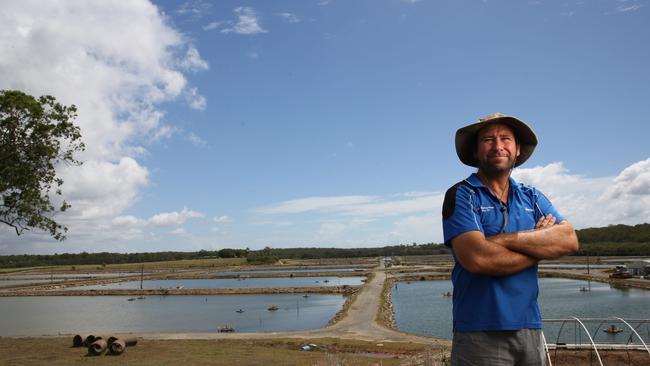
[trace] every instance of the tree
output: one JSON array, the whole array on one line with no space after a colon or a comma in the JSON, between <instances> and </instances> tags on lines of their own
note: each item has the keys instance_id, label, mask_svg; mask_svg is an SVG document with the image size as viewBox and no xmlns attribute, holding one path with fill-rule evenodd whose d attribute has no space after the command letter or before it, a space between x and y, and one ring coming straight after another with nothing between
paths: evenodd
<instances>
[{"instance_id":1,"label":"tree","mask_svg":"<svg viewBox=\"0 0 650 366\"><path fill-rule=\"evenodd\" d=\"M60 164L81 165L81 162L74 158L73 153L84 150L79 128L73 124L76 117L76 107L61 105L51 96L42 96L37 99L20 91L14 90L0 90L0 221L15 229L17 236L32 228L36 228L48 231L53 238L60 241L65 239L66 227L56 222L52 217L58 212L64 211L71 206L65 200L56 208L51 201L50 192L61 195L62 178L56 176L55 167Z\"/></svg>"}]
</instances>

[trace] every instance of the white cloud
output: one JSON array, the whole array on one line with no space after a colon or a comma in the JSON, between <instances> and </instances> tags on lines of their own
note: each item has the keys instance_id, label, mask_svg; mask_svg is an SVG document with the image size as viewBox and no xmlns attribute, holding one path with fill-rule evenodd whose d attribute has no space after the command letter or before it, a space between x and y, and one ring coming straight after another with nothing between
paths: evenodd
<instances>
[{"instance_id":1,"label":"white cloud","mask_svg":"<svg viewBox=\"0 0 650 366\"><path fill-rule=\"evenodd\" d=\"M198 93L197 88L191 88L186 91L186 99L192 109L199 110L205 110L207 103L206 98Z\"/></svg>"},{"instance_id":2,"label":"white cloud","mask_svg":"<svg viewBox=\"0 0 650 366\"><path fill-rule=\"evenodd\" d=\"M153 143L153 142L157 142L164 139L168 139L172 137L175 133L179 132L179 129L177 127L169 125L162 125L149 137L148 142Z\"/></svg>"},{"instance_id":3,"label":"white cloud","mask_svg":"<svg viewBox=\"0 0 650 366\"><path fill-rule=\"evenodd\" d=\"M290 215L296 229L276 238L276 242L288 242L292 240L328 245L337 244L344 245L376 243L380 244L442 242L441 210L444 192L406 192L384 196L359 196L313 197L286 201L253 210L259 215ZM512 174L515 179L535 186L549 197L558 210L577 228L594 227L620 223L631 225L650 221L650 158L625 168L617 177L588 177L570 172L561 161L542 166L516 169ZM302 239L295 239L297 230L304 230ZM275 221L258 221L257 224L271 225Z\"/></svg>"},{"instance_id":4,"label":"white cloud","mask_svg":"<svg viewBox=\"0 0 650 366\"><path fill-rule=\"evenodd\" d=\"M264 29L260 26L260 20L254 9L250 7L237 7L234 11L238 18L236 23L231 27L221 29L221 33L232 33L248 35L261 33L265 33L268 31Z\"/></svg>"},{"instance_id":5,"label":"white cloud","mask_svg":"<svg viewBox=\"0 0 650 366\"><path fill-rule=\"evenodd\" d=\"M628 12L632 11L636 11L642 8L644 6L640 4L619 4L616 8L615 12L620 13Z\"/></svg>"},{"instance_id":6,"label":"white cloud","mask_svg":"<svg viewBox=\"0 0 650 366\"><path fill-rule=\"evenodd\" d=\"M3 2L0 21L0 89L19 89L36 96L51 94L64 104L75 104L79 110L77 121L87 150L79 158L85 163L80 167L58 166L58 174L64 179L63 196L73 205L69 211L58 216L70 229L68 236L82 238L112 235L111 228L127 225L134 227L143 224L137 219L121 214L138 199L140 190L148 184L149 172L135 158L147 154L147 145L172 136L180 130L169 122L163 123L164 113L159 106L184 96L192 108L205 108L205 100L195 88L190 87L183 73L206 70L208 66L188 38L171 27L166 16L151 2L144 0L121 2L50 2L19 0ZM151 237L135 228L130 232L116 231L118 235L132 235L144 240ZM196 10L202 2L194 2ZM190 12L191 6L180 12Z\"/></svg>"},{"instance_id":7,"label":"white cloud","mask_svg":"<svg viewBox=\"0 0 650 366\"><path fill-rule=\"evenodd\" d=\"M212 221L216 223L221 223L230 222L230 218L229 217L224 215L225 216L216 216L212 218Z\"/></svg>"},{"instance_id":8,"label":"white cloud","mask_svg":"<svg viewBox=\"0 0 650 366\"><path fill-rule=\"evenodd\" d=\"M64 196L72 205L67 214L71 219L86 219L109 218L119 214L131 205L136 198L139 189L145 186L148 182L148 170L140 165L132 158L124 157L117 163L88 160L81 166L64 166L59 169L60 175L64 181Z\"/></svg>"},{"instance_id":9,"label":"white cloud","mask_svg":"<svg viewBox=\"0 0 650 366\"><path fill-rule=\"evenodd\" d=\"M177 228L171 231L170 230L170 234L177 235L185 235L186 233L186 231L182 228Z\"/></svg>"},{"instance_id":10,"label":"white cloud","mask_svg":"<svg viewBox=\"0 0 650 366\"><path fill-rule=\"evenodd\" d=\"M115 226L132 227L146 225L147 222L136 217L131 215L128 215L124 216L120 216L116 217L112 220L112 224L117 225Z\"/></svg>"},{"instance_id":11,"label":"white cloud","mask_svg":"<svg viewBox=\"0 0 650 366\"><path fill-rule=\"evenodd\" d=\"M292 13L284 12L286 13L278 13L277 15L281 17L285 21L289 23L297 23L301 21L299 17Z\"/></svg>"},{"instance_id":12,"label":"white cloud","mask_svg":"<svg viewBox=\"0 0 650 366\"><path fill-rule=\"evenodd\" d=\"M227 24L226 22L220 21L213 21L204 26L203 27L203 28L205 31L212 30L216 29L225 24Z\"/></svg>"},{"instance_id":13,"label":"white cloud","mask_svg":"<svg viewBox=\"0 0 650 366\"><path fill-rule=\"evenodd\" d=\"M178 7L174 12L180 15L188 15L192 16L199 17L207 12L212 8L212 4L199 0L194 0L192 1L187 1L178 6Z\"/></svg>"},{"instance_id":14,"label":"white cloud","mask_svg":"<svg viewBox=\"0 0 650 366\"><path fill-rule=\"evenodd\" d=\"M420 0L401 0L402 2L410 4L412 4L422 1Z\"/></svg>"},{"instance_id":15,"label":"white cloud","mask_svg":"<svg viewBox=\"0 0 650 366\"><path fill-rule=\"evenodd\" d=\"M283 214L300 213L312 211L338 211L348 207L360 204L365 204L371 202L377 198L369 196L340 196L338 197L312 197L286 201L267 207L259 208L254 211L264 214Z\"/></svg>"},{"instance_id":16,"label":"white cloud","mask_svg":"<svg viewBox=\"0 0 650 366\"><path fill-rule=\"evenodd\" d=\"M203 71L209 69L208 63L204 60L201 57L198 50L194 47L190 45L187 50L185 57L180 61L179 65L184 69L190 71Z\"/></svg>"},{"instance_id":17,"label":"white cloud","mask_svg":"<svg viewBox=\"0 0 650 366\"><path fill-rule=\"evenodd\" d=\"M204 217L203 213L190 210L185 206L181 212L172 212L162 213L152 216L148 221L152 224L158 226L166 226L177 225L182 224L189 219L194 218L199 218Z\"/></svg>"},{"instance_id":18,"label":"white cloud","mask_svg":"<svg viewBox=\"0 0 650 366\"><path fill-rule=\"evenodd\" d=\"M185 139L191 143L195 146L199 147L203 147L207 145L207 141L203 139L191 131L190 133L186 135Z\"/></svg>"},{"instance_id":19,"label":"white cloud","mask_svg":"<svg viewBox=\"0 0 650 366\"><path fill-rule=\"evenodd\" d=\"M562 163L555 163L542 167L536 167L528 169L517 169L512 173L515 178L535 186L546 194L560 212L568 217L569 221L579 228L605 226L611 224L638 224L650 221L650 158L636 163L626 168L617 177L603 177L593 178L572 174L566 169Z\"/></svg>"}]
</instances>

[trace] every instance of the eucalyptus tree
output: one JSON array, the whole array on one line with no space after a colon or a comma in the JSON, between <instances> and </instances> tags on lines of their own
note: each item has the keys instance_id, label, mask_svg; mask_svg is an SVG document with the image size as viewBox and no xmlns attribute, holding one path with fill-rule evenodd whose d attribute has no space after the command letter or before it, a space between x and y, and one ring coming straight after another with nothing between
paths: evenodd
<instances>
[{"instance_id":1,"label":"eucalyptus tree","mask_svg":"<svg viewBox=\"0 0 650 366\"><path fill-rule=\"evenodd\" d=\"M56 173L55 168L61 164L82 165L73 155L84 150L79 127L74 124L78 112L74 105L66 106L58 103L54 97L48 95L37 98L17 90L0 90L0 222L14 228L17 235L33 228L44 230L57 240L64 240L67 227L55 221L55 213L64 211L71 206L64 200L54 199L55 195L61 196L63 181Z\"/></svg>"}]
</instances>

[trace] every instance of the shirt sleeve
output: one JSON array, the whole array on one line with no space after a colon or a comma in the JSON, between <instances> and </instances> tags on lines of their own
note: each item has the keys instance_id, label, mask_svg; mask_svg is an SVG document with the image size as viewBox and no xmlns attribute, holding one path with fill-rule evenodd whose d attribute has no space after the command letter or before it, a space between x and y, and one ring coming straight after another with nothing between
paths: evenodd
<instances>
[{"instance_id":1,"label":"shirt sleeve","mask_svg":"<svg viewBox=\"0 0 650 366\"><path fill-rule=\"evenodd\" d=\"M469 231L484 231L480 223L480 219L477 215L475 208L476 200L475 195L470 188L463 184L459 183L450 188L446 193L443 204L443 223L444 243L447 247L451 247L451 240L460 234Z\"/></svg>"},{"instance_id":2,"label":"shirt sleeve","mask_svg":"<svg viewBox=\"0 0 650 366\"><path fill-rule=\"evenodd\" d=\"M536 218L538 221L541 216L544 216L550 213L556 218L556 222L558 223L566 219L563 215L561 215L546 196L540 191L536 189L534 193L535 198L535 202Z\"/></svg>"}]
</instances>

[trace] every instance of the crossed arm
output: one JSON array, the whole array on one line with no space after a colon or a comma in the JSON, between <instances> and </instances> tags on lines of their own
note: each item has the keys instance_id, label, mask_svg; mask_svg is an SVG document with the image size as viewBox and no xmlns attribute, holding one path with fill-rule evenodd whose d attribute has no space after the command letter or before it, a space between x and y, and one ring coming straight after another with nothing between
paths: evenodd
<instances>
[{"instance_id":1,"label":"crossed arm","mask_svg":"<svg viewBox=\"0 0 650 366\"><path fill-rule=\"evenodd\" d=\"M496 276L501 276L516 273L537 263L543 259L554 259L578 251L578 240L572 225L565 220L555 225L555 218L549 214L538 221L534 230L521 232L501 234L486 238L481 231L471 231L463 233L452 239L451 243L457 258L465 269L471 272Z\"/></svg>"}]
</instances>

